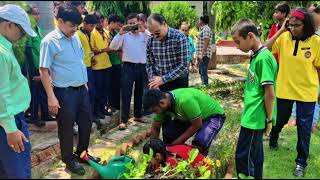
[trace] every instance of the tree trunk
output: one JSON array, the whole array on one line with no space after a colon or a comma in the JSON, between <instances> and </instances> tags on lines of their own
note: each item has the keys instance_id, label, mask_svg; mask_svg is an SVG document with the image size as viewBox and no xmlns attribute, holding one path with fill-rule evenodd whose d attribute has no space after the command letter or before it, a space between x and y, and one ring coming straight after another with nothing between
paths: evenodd
<instances>
[{"instance_id":1,"label":"tree trunk","mask_svg":"<svg viewBox=\"0 0 320 180\"><path fill-rule=\"evenodd\" d=\"M44 36L48 33L54 29L53 20L54 20L53 11L53 1L26 1L25 0L26 4L35 5L37 6L40 12L40 21L38 25L42 30L42 35Z\"/></svg>"},{"instance_id":2,"label":"tree trunk","mask_svg":"<svg viewBox=\"0 0 320 180\"><path fill-rule=\"evenodd\" d=\"M227 40L228 36L228 30L226 28L224 31L224 40Z\"/></svg>"}]
</instances>

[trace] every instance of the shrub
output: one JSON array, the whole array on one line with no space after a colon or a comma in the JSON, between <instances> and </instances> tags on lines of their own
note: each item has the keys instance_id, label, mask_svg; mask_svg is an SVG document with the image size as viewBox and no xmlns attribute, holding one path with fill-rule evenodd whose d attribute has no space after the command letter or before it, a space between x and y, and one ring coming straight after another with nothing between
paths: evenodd
<instances>
[{"instance_id":1,"label":"shrub","mask_svg":"<svg viewBox=\"0 0 320 180\"><path fill-rule=\"evenodd\" d=\"M191 27L194 27L197 16L196 10L191 7L189 3L185 2L178 1L176 2L166 2L152 9L152 13L158 13L163 15L167 21L168 25L174 28L179 29L181 22L186 21L190 23Z\"/></svg>"}]
</instances>

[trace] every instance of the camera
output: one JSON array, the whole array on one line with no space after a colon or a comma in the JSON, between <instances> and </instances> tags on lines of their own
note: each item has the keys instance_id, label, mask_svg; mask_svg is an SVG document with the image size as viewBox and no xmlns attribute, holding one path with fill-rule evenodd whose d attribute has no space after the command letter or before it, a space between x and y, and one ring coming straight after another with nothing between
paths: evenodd
<instances>
[{"instance_id":1,"label":"camera","mask_svg":"<svg viewBox=\"0 0 320 180\"><path fill-rule=\"evenodd\" d=\"M140 28L138 28L138 24L131 25L127 24L129 25L124 25L123 28L124 31L136 31Z\"/></svg>"}]
</instances>

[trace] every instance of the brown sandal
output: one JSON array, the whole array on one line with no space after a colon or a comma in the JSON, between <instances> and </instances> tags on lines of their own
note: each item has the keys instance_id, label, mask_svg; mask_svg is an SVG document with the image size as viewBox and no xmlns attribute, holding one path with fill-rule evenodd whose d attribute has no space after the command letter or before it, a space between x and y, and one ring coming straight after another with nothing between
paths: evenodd
<instances>
[{"instance_id":1,"label":"brown sandal","mask_svg":"<svg viewBox=\"0 0 320 180\"><path fill-rule=\"evenodd\" d=\"M127 128L127 127L126 123L120 123L118 127L119 130L126 130Z\"/></svg>"},{"instance_id":2,"label":"brown sandal","mask_svg":"<svg viewBox=\"0 0 320 180\"><path fill-rule=\"evenodd\" d=\"M143 123L147 123L149 122L145 119L143 118L134 118L133 120L137 122Z\"/></svg>"}]
</instances>

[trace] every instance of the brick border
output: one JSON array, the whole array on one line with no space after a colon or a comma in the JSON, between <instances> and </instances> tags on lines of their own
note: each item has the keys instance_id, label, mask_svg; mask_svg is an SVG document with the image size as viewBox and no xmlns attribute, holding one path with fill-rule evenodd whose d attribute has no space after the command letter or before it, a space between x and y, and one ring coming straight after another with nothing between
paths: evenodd
<instances>
[{"instance_id":1,"label":"brick border","mask_svg":"<svg viewBox=\"0 0 320 180\"><path fill-rule=\"evenodd\" d=\"M136 146L140 144L143 140L149 138L151 134L151 128L150 128L145 131L143 131L139 134L134 137L128 142L122 143L122 145L118 148L117 148L115 153L114 156L126 155L125 154L127 153L128 149ZM92 170L93 171L92 175L89 175L84 178L87 179L99 179L100 177L100 175L96 172L98 171ZM103 162L102 165L106 165L107 163L111 158L111 156L108 160Z\"/></svg>"},{"instance_id":2,"label":"brick border","mask_svg":"<svg viewBox=\"0 0 320 180\"><path fill-rule=\"evenodd\" d=\"M31 162L32 168L36 167L37 166L41 163L47 161L47 160L56 158L61 156L60 146L59 144L55 144L45 149L31 155Z\"/></svg>"}]
</instances>

